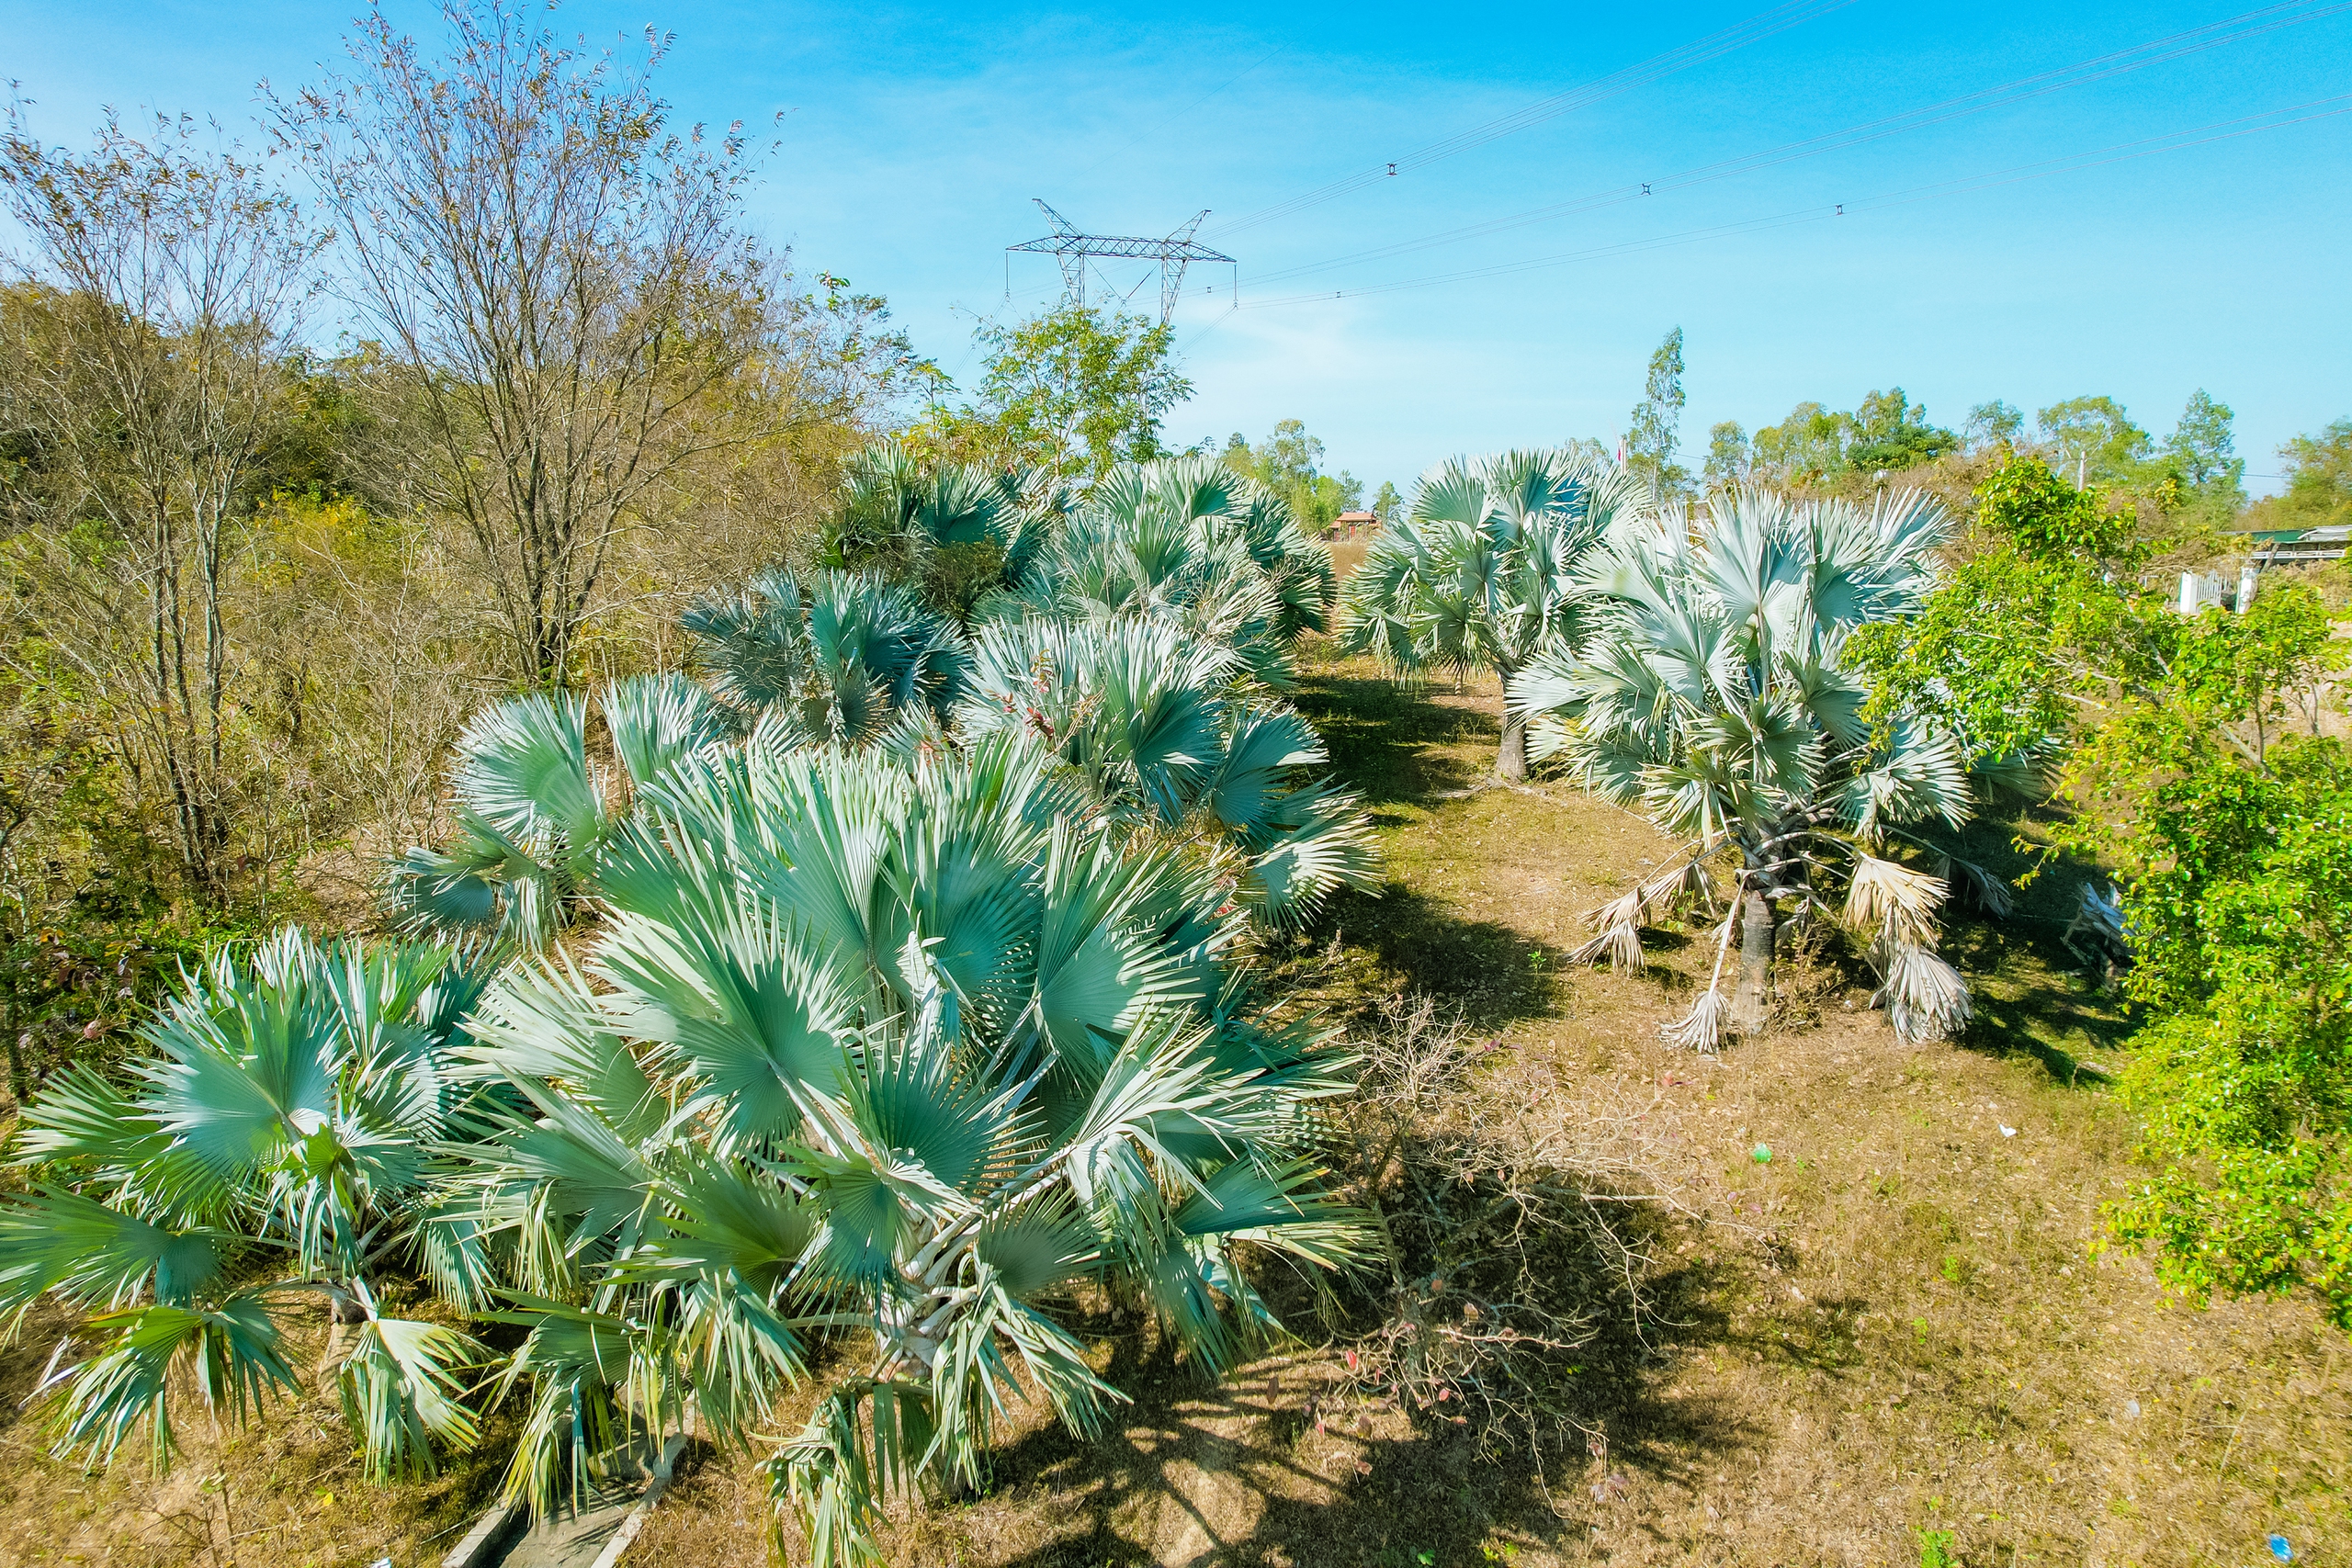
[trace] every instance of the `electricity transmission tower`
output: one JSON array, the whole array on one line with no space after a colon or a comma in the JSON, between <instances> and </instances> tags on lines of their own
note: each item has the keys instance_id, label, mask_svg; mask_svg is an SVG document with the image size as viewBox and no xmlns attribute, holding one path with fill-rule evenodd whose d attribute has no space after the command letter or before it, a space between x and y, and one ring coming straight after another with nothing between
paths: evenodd
<instances>
[{"instance_id":1,"label":"electricity transmission tower","mask_svg":"<svg viewBox=\"0 0 2352 1568\"><path fill-rule=\"evenodd\" d=\"M1157 260L1160 265L1160 322L1167 323L1179 296L1187 265L1193 261L1234 263L1236 259L1193 241L1191 236L1208 213L1205 209L1163 239L1083 234L1041 198L1033 198L1053 225L1053 234L1007 247L1008 252L1051 254L1058 259L1069 295L1073 302L1083 305L1088 257Z\"/></svg>"}]
</instances>

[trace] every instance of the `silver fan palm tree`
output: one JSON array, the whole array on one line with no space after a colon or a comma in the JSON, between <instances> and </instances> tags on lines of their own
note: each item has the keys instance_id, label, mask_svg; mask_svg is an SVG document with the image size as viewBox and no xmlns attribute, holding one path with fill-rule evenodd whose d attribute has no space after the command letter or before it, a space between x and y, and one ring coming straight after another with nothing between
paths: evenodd
<instances>
[{"instance_id":1,"label":"silver fan palm tree","mask_svg":"<svg viewBox=\"0 0 2352 1568\"><path fill-rule=\"evenodd\" d=\"M436 1447L469 1450L480 1434L460 1386L482 1349L455 1328L388 1312L384 1284L401 1271L424 1269L460 1303L481 1303L490 1266L475 1227L442 1201L443 1145L461 1138L498 1093L467 1078L453 1055L486 976L438 948L343 942L322 948L290 929L244 955L223 950L188 978L141 1035L152 1053L130 1086L71 1066L26 1109L16 1158L34 1185L0 1201L0 1308L18 1317L45 1293L89 1318L60 1350L83 1349L44 1385L59 1392L55 1449L107 1461L143 1421L159 1469L175 1450L173 1411L193 1393L214 1415L239 1417L300 1382L285 1344L284 1321L305 1298L327 1303L334 1326L325 1359L371 1477L430 1473Z\"/></svg>"},{"instance_id":2,"label":"silver fan palm tree","mask_svg":"<svg viewBox=\"0 0 2352 1568\"><path fill-rule=\"evenodd\" d=\"M1081 1431L1117 1398L1055 1312L1076 1281L1102 1280L1148 1302L1174 1339L1211 1368L1270 1315L1250 1278L1250 1250L1338 1268L1357 1258L1364 1233L1320 1170L1314 1102L1342 1081L1314 1039L1240 1023L1228 950L1241 928L1223 891L1167 852L1125 850L1092 825L1035 749L1000 739L910 770L875 753L746 750L704 754L666 773L605 860L609 920L582 968L552 959L518 965L486 998L475 1059L512 1089L518 1108L471 1151L470 1212L515 1271L513 1319L529 1331L506 1376L531 1396L508 1485L546 1502L629 1430L675 1422L688 1399L722 1441L754 1443L792 1383L820 1377L825 1391L805 1428L764 1460L777 1506L797 1510L818 1564L872 1562L880 1506L923 1477L971 1483L992 1420L1025 1381Z\"/></svg>"},{"instance_id":3,"label":"silver fan palm tree","mask_svg":"<svg viewBox=\"0 0 2352 1568\"><path fill-rule=\"evenodd\" d=\"M1988 874L1939 849L1917 830L1933 822L1958 828L1971 814L1971 780L1953 739L1904 715L1874 724L1863 713L1870 692L1840 656L1854 626L1912 612L1929 585L1949 520L1937 502L1916 493L1880 498L1867 513L1842 502L1800 503L1758 489L1719 495L1693 525L1667 520L1623 528L1577 570L1582 635L1554 639L1510 684L1512 709L1532 721L1534 756L1564 758L1577 781L1605 798L1637 808L1687 843L1676 864L1598 912L1600 931L1576 956L1640 964L1639 926L1646 915L1705 888L1708 862L1728 851L1739 864L1708 988L1675 1036L1711 1048L1724 1024L1752 1032L1764 1023L1776 936L1786 919L1827 915L1859 931L1885 978L1879 997L1905 1039L1956 1031L1970 1012L1964 982L1934 952L1936 914L1953 875L1967 878L1988 906L2005 907L2006 894ZM1741 938L1738 986L1728 1004L1721 992L1724 960L1736 930ZM1928 871L1888 858L1905 847L1929 858Z\"/></svg>"},{"instance_id":4,"label":"silver fan palm tree","mask_svg":"<svg viewBox=\"0 0 2352 1568\"><path fill-rule=\"evenodd\" d=\"M1037 553L1020 588L980 604L982 619L1072 621L1148 620L1178 626L1191 638L1216 643L1233 652L1255 679L1279 690L1293 684L1292 649L1302 632L1325 628L1335 583L1328 546L1303 534L1280 501L1214 458L1199 456L1120 466L1091 488Z\"/></svg>"},{"instance_id":5,"label":"silver fan palm tree","mask_svg":"<svg viewBox=\"0 0 2352 1568\"><path fill-rule=\"evenodd\" d=\"M1559 450L1522 450L1448 461L1421 476L1408 519L1381 535L1352 576L1343 603L1339 645L1345 651L1373 654L1399 673L1440 670L1459 677L1486 669L1508 683L1549 641L1576 638L1588 601L1573 586L1576 567L1611 531L1655 509L1648 490L1622 471ZM1525 717L1514 710L1506 713L1496 771L1506 779L1524 779L1527 770Z\"/></svg>"},{"instance_id":6,"label":"silver fan palm tree","mask_svg":"<svg viewBox=\"0 0 2352 1568\"><path fill-rule=\"evenodd\" d=\"M989 627L977 641L970 694L957 716L956 732L970 739L1007 734L1040 747L1068 766L1093 808L1114 822L1204 852L1237 899L1264 924L1279 929L1298 925L1340 886L1373 892L1378 885L1378 857L1362 797L1304 773L1328 758L1318 736L1298 712L1238 687L1241 657L1219 643L1194 639L1169 622L1122 619L1092 622L1025 621Z\"/></svg>"}]
</instances>

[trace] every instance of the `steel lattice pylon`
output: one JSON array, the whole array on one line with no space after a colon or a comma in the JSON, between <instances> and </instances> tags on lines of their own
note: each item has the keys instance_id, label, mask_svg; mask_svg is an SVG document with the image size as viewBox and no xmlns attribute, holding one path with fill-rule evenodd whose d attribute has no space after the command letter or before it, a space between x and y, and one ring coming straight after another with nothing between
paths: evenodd
<instances>
[{"instance_id":1,"label":"steel lattice pylon","mask_svg":"<svg viewBox=\"0 0 2352 1568\"><path fill-rule=\"evenodd\" d=\"M1011 252L1050 254L1059 259L1069 297L1079 305L1085 301L1085 269L1090 257L1157 260L1160 267L1160 320L1164 324L1170 318L1181 291L1185 268L1193 261L1233 263L1236 259L1193 241L1191 236L1209 212L1205 209L1164 239L1084 234L1041 198L1033 198L1055 228L1052 234L1006 248Z\"/></svg>"}]
</instances>

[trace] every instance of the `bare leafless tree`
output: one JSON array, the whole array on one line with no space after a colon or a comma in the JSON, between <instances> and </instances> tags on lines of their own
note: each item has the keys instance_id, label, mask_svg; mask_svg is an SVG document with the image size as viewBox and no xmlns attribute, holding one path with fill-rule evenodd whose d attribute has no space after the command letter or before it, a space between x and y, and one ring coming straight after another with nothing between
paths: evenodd
<instances>
[{"instance_id":1,"label":"bare leafless tree","mask_svg":"<svg viewBox=\"0 0 2352 1568\"><path fill-rule=\"evenodd\" d=\"M642 58L629 64L560 43L539 8L504 0L452 1L443 12L451 38L445 58L429 59L377 10L363 17L349 43L352 69L271 104L283 143L300 157L341 226L352 300L385 343L388 367L413 383L402 404L423 426L413 494L461 522L524 683L558 685L572 676L578 637L620 533L646 520L674 472L714 448L748 438L731 390L741 374L775 344L778 262L741 228L741 194L749 159L740 127L716 139L676 129L650 83L669 41L649 31Z\"/></svg>"},{"instance_id":2,"label":"bare leafless tree","mask_svg":"<svg viewBox=\"0 0 2352 1568\"><path fill-rule=\"evenodd\" d=\"M43 145L15 102L0 132L0 193L28 242L28 254L14 257L5 422L32 446L39 481L10 486L11 502L42 513L47 525L19 559L50 613L29 646L13 645L11 659L37 660L36 682L65 673L107 725L132 773L165 802L187 891L209 905L224 896L237 802L228 754L234 717L222 585L230 536L283 391L279 348L298 325L319 240L294 205L212 127L161 117L143 141L109 112L88 155Z\"/></svg>"}]
</instances>

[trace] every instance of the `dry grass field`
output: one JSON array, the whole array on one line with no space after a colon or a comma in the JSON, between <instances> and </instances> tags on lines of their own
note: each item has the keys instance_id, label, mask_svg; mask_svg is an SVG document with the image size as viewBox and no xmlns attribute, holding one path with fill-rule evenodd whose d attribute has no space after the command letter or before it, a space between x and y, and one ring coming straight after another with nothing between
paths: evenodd
<instances>
[{"instance_id":1,"label":"dry grass field","mask_svg":"<svg viewBox=\"0 0 2352 1568\"><path fill-rule=\"evenodd\" d=\"M2140 1259L2098 1252L2099 1206L2134 1180L2131 1126L2098 1082L2125 1021L2073 970L2055 919L2073 900L2063 872L2036 880L2006 928L1964 923L1946 945L1977 987L1980 1018L1964 1041L1905 1049L1864 1003L1863 977L1824 961L1789 977L1800 1022L1705 1059L1657 1042L1708 957L1688 932L1655 931L1645 975L1566 968L1582 913L1645 872L1668 848L1644 822L1559 786L1481 787L1497 731L1494 692L1401 691L1359 663L1314 663L1302 698L1346 776L1373 798L1389 861L1384 896L1341 899L1312 931L1267 953L1275 994L1360 1032L1419 997L1460 1025L1430 1125L1362 1169L1397 1226L1405 1269L1317 1306L1302 1290L1276 1297L1298 1336L1216 1382L1160 1354L1145 1323L1104 1313L1087 1331L1135 1406L1091 1443L1026 1413L1004 1432L979 1496L934 1502L899 1521L891 1561L913 1568L1465 1567L1472 1564L1898 1564L1951 1563L2246 1566L2279 1531L2303 1563L2352 1562L2352 1345L2296 1301L2188 1305L2167 1298ZM19 1407L55 1337L34 1327L0 1367L0 1563L427 1564L495 1483L486 1465L414 1489L366 1488L324 1404L276 1411L243 1434L196 1434L189 1463L159 1485L133 1462L98 1480L40 1458L34 1416ZM1568 1442L1543 1447L1396 1406L1363 1371L1386 1307L1491 1271L1496 1197L1471 1160L1578 1177L1628 1252L1591 1251L1589 1227L1530 1246L1531 1279L1587 1303L1581 1341L1547 1362ZM629 1561L686 1568L771 1562L762 1485L748 1459L695 1448ZM1979 851L2017 868L2006 824L1983 829Z\"/></svg>"}]
</instances>

